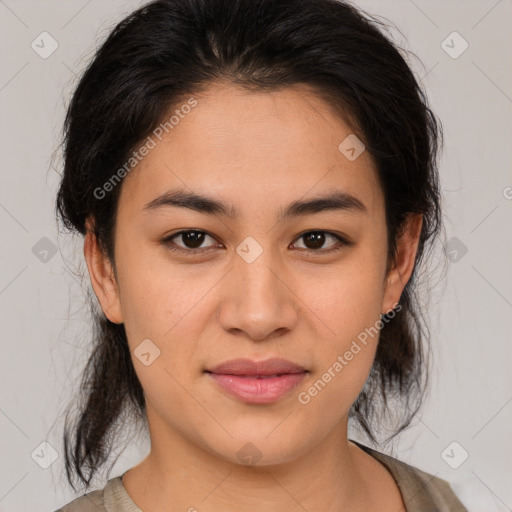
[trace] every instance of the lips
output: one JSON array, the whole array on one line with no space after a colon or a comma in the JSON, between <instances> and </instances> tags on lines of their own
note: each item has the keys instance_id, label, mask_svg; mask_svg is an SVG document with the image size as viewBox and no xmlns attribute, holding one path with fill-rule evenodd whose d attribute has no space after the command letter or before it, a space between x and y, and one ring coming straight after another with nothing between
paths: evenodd
<instances>
[{"instance_id":1,"label":"lips","mask_svg":"<svg viewBox=\"0 0 512 512\"><path fill-rule=\"evenodd\" d=\"M287 360L278 358L274 358L264 361L254 361L247 359L237 359L231 360L216 366L206 372L217 374L260 377L275 376L285 374L293 374L304 373L306 370L301 366Z\"/></svg>"},{"instance_id":2,"label":"lips","mask_svg":"<svg viewBox=\"0 0 512 512\"><path fill-rule=\"evenodd\" d=\"M300 383L308 372L301 366L284 359L275 358L264 361L254 361L246 359L237 359L225 362L206 371L210 378L219 386L221 390L243 402L254 404L269 404L275 402L287 394Z\"/></svg>"}]
</instances>

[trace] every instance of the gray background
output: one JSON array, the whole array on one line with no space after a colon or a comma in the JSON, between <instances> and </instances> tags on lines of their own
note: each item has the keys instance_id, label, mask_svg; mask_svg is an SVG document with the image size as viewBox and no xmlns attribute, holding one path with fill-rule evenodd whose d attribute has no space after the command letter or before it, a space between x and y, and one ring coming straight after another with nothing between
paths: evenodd
<instances>
[{"instance_id":1,"label":"gray background","mask_svg":"<svg viewBox=\"0 0 512 512\"><path fill-rule=\"evenodd\" d=\"M439 282L425 308L431 318L435 361L429 398L420 416L396 444L392 455L448 480L472 510L512 510L511 362L512 262L512 177L510 169L512 85L511 70L512 1L363 0L356 3L370 13L385 17L400 29L392 31L396 42L419 57L423 66L412 56L411 63L427 89L433 109L443 121L447 141L441 164L445 211L446 235L451 262L445 283ZM80 241L58 233L52 210L61 164L57 153L64 109L80 71L95 48L118 20L143 2L86 0L34 1L0 0L1 74L0 85L2 165L0 193L0 220L2 232L0 279L1 345L0 452L0 511L52 510L75 497L64 481L61 439L62 413L76 386L87 352L89 319L84 304L80 272L84 271ZM134 443L118 458L112 477L137 463L148 449L147 442ZM57 42L58 48L45 60L30 46L46 30ZM41 443L46 441L56 450L57 458L46 470L36 463L51 462L51 449ZM470 45L465 52L453 59L464 45L454 30ZM455 470L463 455L466 450L470 456Z\"/></svg>"}]
</instances>

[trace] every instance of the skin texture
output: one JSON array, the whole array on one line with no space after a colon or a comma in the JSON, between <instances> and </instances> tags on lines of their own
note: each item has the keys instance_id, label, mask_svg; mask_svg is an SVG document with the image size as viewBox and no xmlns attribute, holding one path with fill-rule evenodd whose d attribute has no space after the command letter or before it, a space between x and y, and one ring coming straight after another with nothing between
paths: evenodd
<instances>
[{"instance_id":1,"label":"skin texture","mask_svg":"<svg viewBox=\"0 0 512 512\"><path fill-rule=\"evenodd\" d=\"M119 201L115 233L115 271L90 231L86 236L84 250L92 285L104 312L111 321L125 324L134 366L145 393L152 450L145 459L126 474L122 481L135 503L144 510L253 511L399 511L404 504L394 480L382 465L347 440L347 415L364 384L376 353L376 336L305 406L296 399L299 392L310 388L365 329L375 325L380 315L395 306L412 272L422 216L411 216L398 246L396 262L388 273L384 198L371 157L366 151L350 162L337 147L353 130L306 86L296 86L269 93L246 92L230 84L214 84L196 98L199 104L172 129L124 180ZM246 404L224 393L203 370L237 357L261 361L278 356L302 365L309 371L299 386L273 404ZM144 205L165 191L179 187L229 203L237 212L234 219L171 206L143 212ZM368 211L332 210L279 221L278 212L293 201L325 195L336 189L357 197ZM188 255L171 251L163 239L188 228L208 232L199 250L179 236L172 239L178 247L190 249ZM149 339L160 349L160 356L147 367L132 353L144 339ZM264 250L256 260L248 264L235 250L250 235ZM245 464L236 454L250 442L262 453L256 465ZM316 246L302 236L313 230L325 232L325 242ZM340 245L328 232L343 235L352 243L328 254L325 250Z\"/></svg>"}]
</instances>

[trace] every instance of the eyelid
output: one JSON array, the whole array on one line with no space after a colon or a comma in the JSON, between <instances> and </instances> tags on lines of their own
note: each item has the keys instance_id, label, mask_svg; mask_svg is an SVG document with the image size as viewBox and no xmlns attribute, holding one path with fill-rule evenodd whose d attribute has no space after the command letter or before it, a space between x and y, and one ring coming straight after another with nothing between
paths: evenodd
<instances>
[{"instance_id":1,"label":"eyelid","mask_svg":"<svg viewBox=\"0 0 512 512\"><path fill-rule=\"evenodd\" d=\"M352 242L349 241L347 237L339 233L327 230L317 229L309 229L311 230L306 230L299 234L294 240L299 240L304 236L311 233L322 233L326 235L329 235L336 239L337 243L333 247L329 249L319 249L317 250L305 248L300 248L301 250L320 255L332 252L338 250L342 247L352 245Z\"/></svg>"},{"instance_id":2,"label":"eyelid","mask_svg":"<svg viewBox=\"0 0 512 512\"><path fill-rule=\"evenodd\" d=\"M208 248L191 249L185 248L177 245L173 245L172 239L179 237L180 235L192 232L204 234L215 240L217 238L204 230L190 228L192 229L184 229L165 237L162 241L163 244L167 245L169 249L174 251L181 252L187 254L191 254L195 253L198 254L206 251L210 249L216 246L206 247Z\"/></svg>"},{"instance_id":3,"label":"eyelid","mask_svg":"<svg viewBox=\"0 0 512 512\"><path fill-rule=\"evenodd\" d=\"M333 237L338 241L331 249L318 249L298 248L302 251L320 255L325 254L339 250L343 247L352 245L352 242L350 241L343 235L332 231L319 229L310 229L302 232L296 236L292 243L308 234L315 233L322 233ZM167 245L168 249L174 251L190 255L193 254L200 254L215 248L215 245L206 248L190 249L175 245L171 240L183 234L192 232L204 234L216 240L215 236L204 230L192 228L189 229L184 229L165 237L162 241L163 244Z\"/></svg>"}]
</instances>

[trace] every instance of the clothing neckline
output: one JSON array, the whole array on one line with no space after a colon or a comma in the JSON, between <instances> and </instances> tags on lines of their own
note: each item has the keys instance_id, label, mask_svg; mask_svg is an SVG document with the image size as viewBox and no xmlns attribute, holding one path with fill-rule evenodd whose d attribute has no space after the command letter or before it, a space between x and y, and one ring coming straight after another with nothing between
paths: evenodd
<instances>
[{"instance_id":1,"label":"clothing neckline","mask_svg":"<svg viewBox=\"0 0 512 512\"><path fill-rule=\"evenodd\" d=\"M432 483L432 486L438 483L444 485L448 484L434 475L429 474L394 457L378 451L362 444L354 440L348 439L379 462L390 472L396 483L400 491L405 507L406 512L410 510L421 512L426 512L439 511L438 506L434 501L428 486Z\"/></svg>"}]
</instances>

